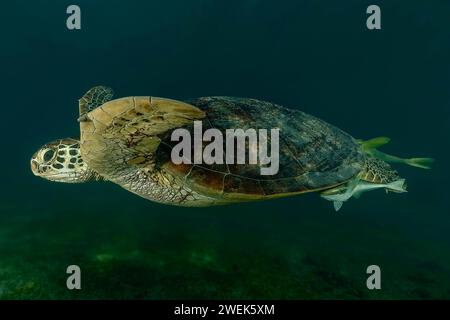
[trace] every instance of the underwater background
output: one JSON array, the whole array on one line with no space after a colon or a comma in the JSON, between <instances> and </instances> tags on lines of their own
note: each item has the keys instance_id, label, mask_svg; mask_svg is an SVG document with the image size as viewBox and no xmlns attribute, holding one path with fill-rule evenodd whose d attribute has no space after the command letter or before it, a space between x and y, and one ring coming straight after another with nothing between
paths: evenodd
<instances>
[{"instance_id":1,"label":"underwater background","mask_svg":"<svg viewBox=\"0 0 450 320\"><path fill-rule=\"evenodd\" d=\"M0 244L0 299L133 299L224 298L295 299L450 299L449 131L450 125L450 1L303 1L233 0L84 1L19 0L2 3L1 36L1 125ZM387 194L379 190L348 201L337 214L330 203L313 194L269 201L208 208L184 208L161 205L140 198L111 183L65 184L52 183L32 176L29 159L41 145L58 138L79 136L77 100L91 87L101 84L113 87L117 96L150 95L183 100L208 95L242 96L266 100L315 115L358 138L367 139L383 135L393 139L382 151L402 156L431 156L437 160L431 171L402 166L395 166L408 183L408 194ZM71 3L81 6L82 30L69 31L66 27L66 9ZM82 271L82 291L66 289L66 266L78 264ZM381 6L382 30L366 29L366 9L371 3ZM366 289L366 267L373 264L380 265L382 290Z\"/></svg>"}]
</instances>

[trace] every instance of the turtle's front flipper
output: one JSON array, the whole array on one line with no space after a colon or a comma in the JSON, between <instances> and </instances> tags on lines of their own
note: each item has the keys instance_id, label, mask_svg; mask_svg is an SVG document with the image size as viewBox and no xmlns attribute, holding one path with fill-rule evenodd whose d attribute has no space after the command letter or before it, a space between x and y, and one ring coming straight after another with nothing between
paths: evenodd
<instances>
[{"instance_id":1,"label":"turtle's front flipper","mask_svg":"<svg viewBox=\"0 0 450 320\"><path fill-rule=\"evenodd\" d=\"M400 163L424 169L431 169L431 166L435 159L429 158L403 158L387 154L376 149L386 144L391 140L387 137L378 137L376 138L364 141L362 140L357 140L361 145L364 152L373 157L390 163Z\"/></svg>"},{"instance_id":2,"label":"turtle's front flipper","mask_svg":"<svg viewBox=\"0 0 450 320\"><path fill-rule=\"evenodd\" d=\"M78 122L86 121L86 114L98 107L111 100L114 94L113 90L111 88L104 86L97 86L92 88L87 92L84 95L79 101L79 115Z\"/></svg>"}]
</instances>

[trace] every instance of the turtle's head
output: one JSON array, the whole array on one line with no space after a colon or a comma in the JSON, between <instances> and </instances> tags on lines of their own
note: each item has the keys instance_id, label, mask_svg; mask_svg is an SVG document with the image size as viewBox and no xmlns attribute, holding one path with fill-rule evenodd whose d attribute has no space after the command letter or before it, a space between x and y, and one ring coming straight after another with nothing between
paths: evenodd
<instances>
[{"instance_id":1,"label":"turtle's head","mask_svg":"<svg viewBox=\"0 0 450 320\"><path fill-rule=\"evenodd\" d=\"M92 169L88 168L81 156L80 151L80 146L79 141L71 138L64 138L48 143L39 149L31 158L31 169L34 175L52 181L70 183L81 183L92 179L97 176Z\"/></svg>"}]
</instances>

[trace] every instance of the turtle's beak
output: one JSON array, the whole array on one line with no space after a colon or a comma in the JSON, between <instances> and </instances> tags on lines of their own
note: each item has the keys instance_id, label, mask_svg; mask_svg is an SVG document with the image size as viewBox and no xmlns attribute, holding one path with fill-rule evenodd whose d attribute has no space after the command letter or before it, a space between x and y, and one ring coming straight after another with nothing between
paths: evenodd
<instances>
[{"instance_id":1,"label":"turtle's beak","mask_svg":"<svg viewBox=\"0 0 450 320\"><path fill-rule=\"evenodd\" d=\"M44 170L41 167L40 162L38 157L39 151L35 153L34 153L32 157L31 156L30 164L32 173L36 176L41 176Z\"/></svg>"},{"instance_id":2,"label":"turtle's beak","mask_svg":"<svg viewBox=\"0 0 450 320\"><path fill-rule=\"evenodd\" d=\"M39 168L39 166L36 160L32 159L31 162L31 170L35 176L36 175L37 175Z\"/></svg>"},{"instance_id":3,"label":"turtle's beak","mask_svg":"<svg viewBox=\"0 0 450 320\"><path fill-rule=\"evenodd\" d=\"M48 168L49 170L49 167L44 165L40 165L36 158L33 157L31 160L30 164L31 166L31 170L34 175L39 177L43 177L43 176L47 171Z\"/></svg>"},{"instance_id":4,"label":"turtle's beak","mask_svg":"<svg viewBox=\"0 0 450 320\"><path fill-rule=\"evenodd\" d=\"M54 153L55 155L55 151L46 146L44 146L36 152L35 152L31 158L30 163L31 170L34 175L38 177L48 179L48 177L47 176L57 172L53 167L52 169L51 162L52 160L46 162L44 158L44 156L50 149L53 155Z\"/></svg>"}]
</instances>

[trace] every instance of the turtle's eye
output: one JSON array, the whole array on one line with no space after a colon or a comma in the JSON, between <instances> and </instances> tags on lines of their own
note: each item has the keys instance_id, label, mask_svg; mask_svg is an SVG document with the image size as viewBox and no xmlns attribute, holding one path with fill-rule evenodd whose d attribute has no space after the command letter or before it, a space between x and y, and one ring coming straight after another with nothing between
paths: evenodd
<instances>
[{"instance_id":1,"label":"turtle's eye","mask_svg":"<svg viewBox=\"0 0 450 320\"><path fill-rule=\"evenodd\" d=\"M54 156L55 152L53 150L49 149L43 154L43 159L45 162L49 162Z\"/></svg>"}]
</instances>

